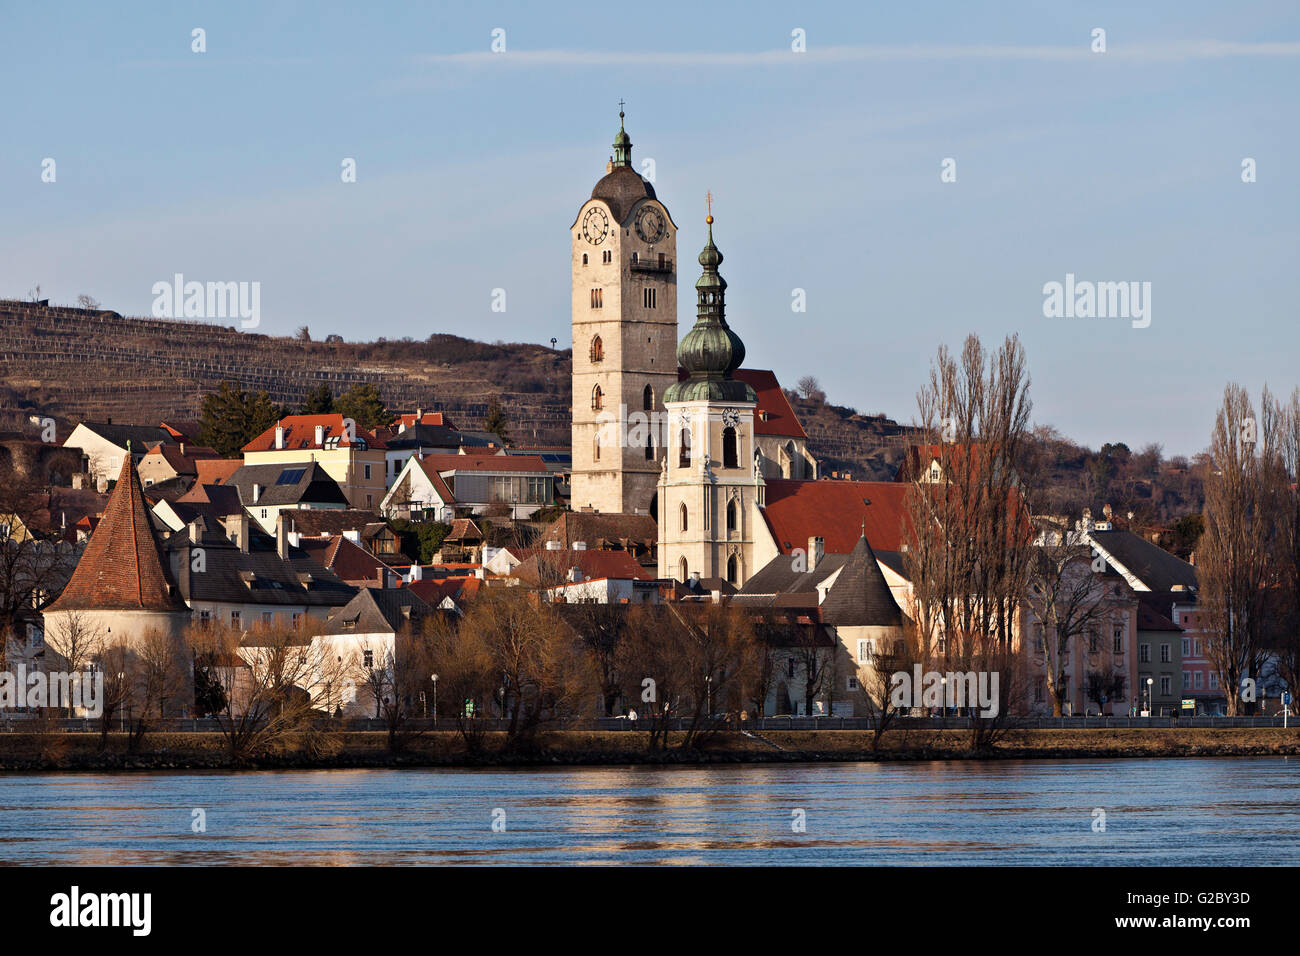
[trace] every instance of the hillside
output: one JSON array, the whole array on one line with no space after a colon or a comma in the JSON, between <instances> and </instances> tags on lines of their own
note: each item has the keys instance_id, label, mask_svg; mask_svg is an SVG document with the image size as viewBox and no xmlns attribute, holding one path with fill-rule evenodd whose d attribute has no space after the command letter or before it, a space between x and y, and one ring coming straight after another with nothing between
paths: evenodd
<instances>
[{"instance_id":1,"label":"hillside","mask_svg":"<svg viewBox=\"0 0 1300 956\"><path fill-rule=\"evenodd\" d=\"M326 382L336 395L359 383L374 383L392 409L441 409L463 427L479 427L494 397L506 411L513 440L523 444L566 446L570 441L569 385L571 353L530 344L489 344L440 333L421 341L409 339L358 343L269 336L202 322L124 317L115 312L0 299L0 418L19 426L31 412L66 421L113 419L123 423L197 419L203 396L227 379L249 389L266 390L275 403L299 407L311 389ZM1111 504L1120 518L1133 511L1135 527L1167 527L1176 517L1201 510L1199 470L1182 460L1163 461L1157 450L1134 453L1121 443L1093 452L1046 428L1039 430L1041 486L1048 490L1050 505L1062 511ZM829 403L819 391L806 397L787 392L809 436L809 447L822 463L823 473L869 480L892 479L911 431L883 414L868 415Z\"/></svg>"}]
</instances>

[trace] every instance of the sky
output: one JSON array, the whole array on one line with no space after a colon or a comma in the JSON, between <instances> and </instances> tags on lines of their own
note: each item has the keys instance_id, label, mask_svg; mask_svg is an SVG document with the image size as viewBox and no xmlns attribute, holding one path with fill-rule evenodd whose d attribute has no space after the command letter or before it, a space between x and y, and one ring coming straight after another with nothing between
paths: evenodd
<instances>
[{"instance_id":1,"label":"sky","mask_svg":"<svg viewBox=\"0 0 1300 956\"><path fill-rule=\"evenodd\" d=\"M18 4L0 1L0 104L7 134L0 143L0 298L39 295L69 305L82 293L123 314L149 315L155 283L172 279L260 282L262 333L422 339L443 331L488 341L570 344L570 225L605 168L623 99L636 168L652 159L655 188L678 226L680 334L693 322L695 257L704 241L705 192L711 192L731 324L746 342L748 367L773 369L787 387L812 373L833 402L911 422L936 349L977 333L988 346L1015 332L1027 351L1035 419L1085 444L1160 442L1168 455L1202 451L1227 382L1288 393L1300 383L1297 98L1300 93L1300 5L1291 2L1001 3L387 3L188 2ZM1150 290L1147 319L1044 316L1046 284L1132 281ZM342 182L346 159L355 161L356 182ZM493 311L495 289L506 290L505 312Z\"/></svg>"}]
</instances>

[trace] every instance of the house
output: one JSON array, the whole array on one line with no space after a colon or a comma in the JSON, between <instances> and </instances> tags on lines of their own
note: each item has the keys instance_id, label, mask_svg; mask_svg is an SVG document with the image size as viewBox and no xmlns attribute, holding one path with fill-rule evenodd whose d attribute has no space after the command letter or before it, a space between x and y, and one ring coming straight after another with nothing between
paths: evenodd
<instances>
[{"instance_id":1,"label":"house","mask_svg":"<svg viewBox=\"0 0 1300 956\"><path fill-rule=\"evenodd\" d=\"M769 370L740 368L733 373L736 380L746 383L752 387L757 397L757 406L754 418L754 441L760 469L765 478L814 480L818 478L818 463L807 448L807 435L773 372Z\"/></svg>"},{"instance_id":2,"label":"house","mask_svg":"<svg viewBox=\"0 0 1300 956\"><path fill-rule=\"evenodd\" d=\"M348 584L356 587L389 588L396 587L400 574L364 548L358 541L356 532L318 537L306 537L289 530L289 539L322 566L336 575ZM296 520L286 513L281 515L280 522Z\"/></svg>"},{"instance_id":3,"label":"house","mask_svg":"<svg viewBox=\"0 0 1300 956\"><path fill-rule=\"evenodd\" d=\"M510 579L529 587L545 587L585 580L608 579L647 582L655 581L654 576L625 552L588 550L584 548L563 551L554 542L543 549L525 549L523 559L509 574Z\"/></svg>"},{"instance_id":4,"label":"house","mask_svg":"<svg viewBox=\"0 0 1300 956\"><path fill-rule=\"evenodd\" d=\"M242 450L245 466L302 464L315 463L339 486L349 507L373 511L383 497L386 486L385 467L386 445L382 440L354 423L350 427L341 414L287 416L245 445Z\"/></svg>"},{"instance_id":5,"label":"house","mask_svg":"<svg viewBox=\"0 0 1300 956\"><path fill-rule=\"evenodd\" d=\"M327 536L348 535L372 554L386 561L390 560L403 561L400 538L377 513L356 509L331 510L303 510L292 515L291 530L305 538Z\"/></svg>"},{"instance_id":6,"label":"house","mask_svg":"<svg viewBox=\"0 0 1300 956\"><path fill-rule=\"evenodd\" d=\"M146 487L182 476L192 479L197 477L196 461L202 459L218 459L219 455L215 450L204 446L198 446L181 442L171 444L159 443L150 448L141 460L137 468L143 486Z\"/></svg>"},{"instance_id":7,"label":"house","mask_svg":"<svg viewBox=\"0 0 1300 956\"><path fill-rule=\"evenodd\" d=\"M310 462L298 463L245 465L231 476L228 483L236 488L242 505L267 533L274 532L280 511L313 509L340 510L348 508L349 502L343 491L321 464Z\"/></svg>"},{"instance_id":8,"label":"house","mask_svg":"<svg viewBox=\"0 0 1300 956\"><path fill-rule=\"evenodd\" d=\"M101 491L105 490L107 483L120 473L123 461L129 456L137 466L150 449L160 444L176 444L175 438L163 426L115 425L111 421L104 423L82 422L76 426L63 443L63 447L78 449L83 457L83 471L90 476L95 486Z\"/></svg>"},{"instance_id":9,"label":"house","mask_svg":"<svg viewBox=\"0 0 1300 956\"><path fill-rule=\"evenodd\" d=\"M232 485L205 485L196 483L185 494L170 500L165 498L155 502L152 514L171 531L180 531L200 517L207 519L208 526L214 528L222 524L229 516L239 514L244 510L236 487Z\"/></svg>"},{"instance_id":10,"label":"house","mask_svg":"<svg viewBox=\"0 0 1300 956\"><path fill-rule=\"evenodd\" d=\"M807 618L806 629L820 624L834 649L834 659L801 659L799 672L782 677L774 692L780 694L780 684L785 684L792 701L797 703L802 691L791 692L792 681L813 679L819 686L819 697L826 713L860 716L869 713L869 703L861 688L865 670L886 667L903 637L904 617L865 534L860 534L851 552L832 553L825 551L823 539L814 537L809 543L806 561L774 560L747 581L733 598L733 602L758 615L781 615ZM830 667L835 681L817 679L818 667ZM804 636L813 641L814 632L808 629Z\"/></svg>"},{"instance_id":11,"label":"house","mask_svg":"<svg viewBox=\"0 0 1300 956\"><path fill-rule=\"evenodd\" d=\"M348 604L336 610L330 617L318 639L325 644L327 655L343 660L347 677L339 704L345 716L381 717L383 698L394 693L398 668L407 665L398 642L398 635L408 629L418 630L426 617L437 612L411 589L391 590L362 587Z\"/></svg>"},{"instance_id":12,"label":"house","mask_svg":"<svg viewBox=\"0 0 1300 956\"><path fill-rule=\"evenodd\" d=\"M243 458L231 459L213 458L215 459L195 459L195 483L202 485L221 485L226 484L236 471L244 465Z\"/></svg>"},{"instance_id":13,"label":"house","mask_svg":"<svg viewBox=\"0 0 1300 956\"><path fill-rule=\"evenodd\" d=\"M457 518L452 521L451 529L443 539L437 558L437 562L472 563L482 563L484 539L484 534L476 522L468 518Z\"/></svg>"},{"instance_id":14,"label":"house","mask_svg":"<svg viewBox=\"0 0 1300 956\"><path fill-rule=\"evenodd\" d=\"M196 623L214 622L244 630L257 626L297 626L309 617L325 620L332 611L347 604L357 592L300 547L292 545L282 523L276 536L263 534L243 512L228 519L223 529L212 530L201 519L168 539L166 550L170 571Z\"/></svg>"},{"instance_id":15,"label":"house","mask_svg":"<svg viewBox=\"0 0 1300 956\"><path fill-rule=\"evenodd\" d=\"M625 551L646 568L654 571L656 562L655 550L657 535L657 524L651 515L586 512L566 512L545 528L540 537L543 544L557 543L562 549L570 550L580 543L586 548L596 550Z\"/></svg>"},{"instance_id":16,"label":"house","mask_svg":"<svg viewBox=\"0 0 1300 956\"><path fill-rule=\"evenodd\" d=\"M386 481L390 488L410 458L433 454L457 454L463 451L469 453L496 454L502 452L502 442L495 434L476 432L463 432L448 424L443 424L441 413L425 413L420 423L404 424L404 420L415 416L401 416L396 424L382 434L386 449ZM435 415L439 418L437 422L429 420Z\"/></svg>"},{"instance_id":17,"label":"house","mask_svg":"<svg viewBox=\"0 0 1300 956\"><path fill-rule=\"evenodd\" d=\"M458 512L466 514L486 514L501 511L513 518L528 518L541 508L554 504L554 477L540 457L472 454L447 454L410 458L381 504L381 512L390 517L427 518L448 521Z\"/></svg>"}]
</instances>

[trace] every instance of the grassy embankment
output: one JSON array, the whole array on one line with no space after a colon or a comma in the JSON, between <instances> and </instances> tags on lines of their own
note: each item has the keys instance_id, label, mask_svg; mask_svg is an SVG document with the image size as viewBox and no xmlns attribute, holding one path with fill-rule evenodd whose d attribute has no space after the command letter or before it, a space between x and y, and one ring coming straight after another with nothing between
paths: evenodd
<instances>
[{"instance_id":1,"label":"grassy embankment","mask_svg":"<svg viewBox=\"0 0 1300 956\"><path fill-rule=\"evenodd\" d=\"M885 735L878 751L871 750L872 734L860 731L768 731L758 740L733 731L717 733L696 751L648 752L647 735L641 732L554 731L542 734L530 753L504 753L504 734L486 734L481 753L469 754L459 734L443 731L412 737L397 755L390 754L384 733L338 733L310 752L289 745L272 754L245 761L242 766L268 768L417 766L586 765L642 763L708 763L883 760L1079 758L1300 755L1300 729L1182 729L1032 730L1007 732L990 751L972 752L968 734L960 731L892 731ZM110 734L107 748L101 752L98 734L0 734L0 770L218 769L233 766L224 738L217 734L165 733L147 735L136 754L127 754L125 735Z\"/></svg>"}]
</instances>

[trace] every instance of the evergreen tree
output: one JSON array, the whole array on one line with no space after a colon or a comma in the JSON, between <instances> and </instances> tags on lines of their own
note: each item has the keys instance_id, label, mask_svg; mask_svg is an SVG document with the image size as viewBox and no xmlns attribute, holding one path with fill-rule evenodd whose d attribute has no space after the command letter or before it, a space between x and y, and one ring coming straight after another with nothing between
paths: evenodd
<instances>
[{"instance_id":1,"label":"evergreen tree","mask_svg":"<svg viewBox=\"0 0 1300 956\"><path fill-rule=\"evenodd\" d=\"M383 403L378 388L371 384L359 384L350 389L334 401L333 411L340 413L346 418L352 418L361 428L372 429L387 425L392 418Z\"/></svg>"},{"instance_id":2,"label":"evergreen tree","mask_svg":"<svg viewBox=\"0 0 1300 956\"><path fill-rule=\"evenodd\" d=\"M328 414L335 411L335 400L331 389L327 382L321 384L309 392L302 407L301 414L308 415Z\"/></svg>"},{"instance_id":3,"label":"evergreen tree","mask_svg":"<svg viewBox=\"0 0 1300 956\"><path fill-rule=\"evenodd\" d=\"M485 431L497 435L503 443L509 443L508 426L508 421L498 399L494 397L491 402L483 426Z\"/></svg>"},{"instance_id":4,"label":"evergreen tree","mask_svg":"<svg viewBox=\"0 0 1300 956\"><path fill-rule=\"evenodd\" d=\"M223 381L218 390L205 396L202 404L200 441L218 451L224 457L238 457L242 447L255 437L274 425L283 414L283 409L271 402L266 390L251 395L231 382Z\"/></svg>"}]
</instances>

